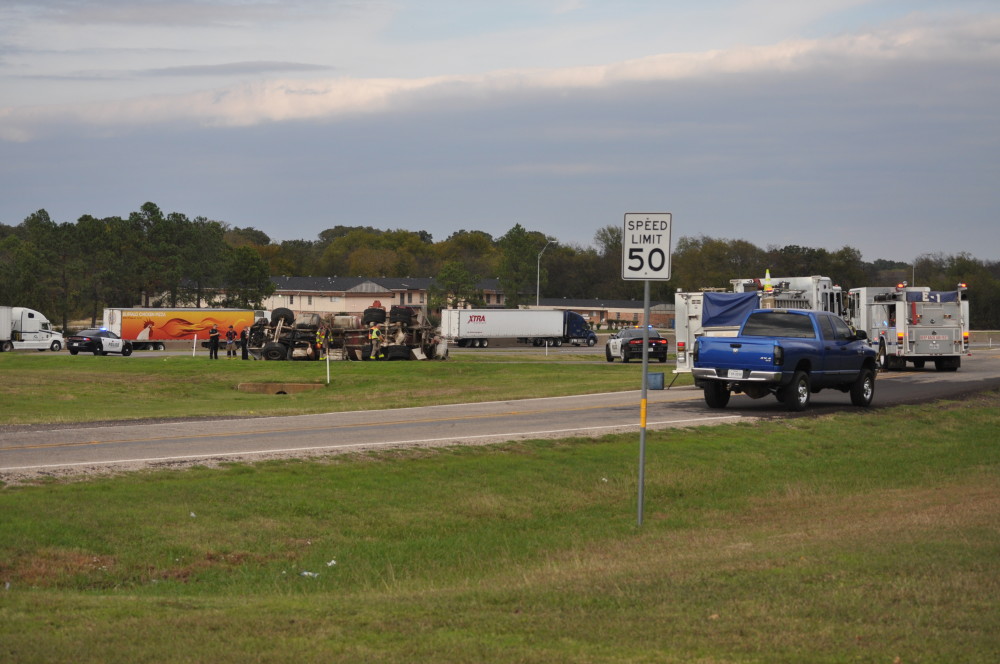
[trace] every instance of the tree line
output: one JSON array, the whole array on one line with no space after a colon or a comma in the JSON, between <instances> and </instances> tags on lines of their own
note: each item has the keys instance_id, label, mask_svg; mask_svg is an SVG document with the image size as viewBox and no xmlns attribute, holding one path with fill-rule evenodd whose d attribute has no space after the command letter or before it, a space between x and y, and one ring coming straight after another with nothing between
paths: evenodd
<instances>
[{"instance_id":1,"label":"tree line","mask_svg":"<svg viewBox=\"0 0 1000 664\"><path fill-rule=\"evenodd\" d=\"M41 209L16 226L0 225L0 302L28 306L45 312L54 320L99 319L104 306L225 306L256 307L274 289L269 276L435 277L431 306L446 306L457 299L482 304L482 294L477 285L484 279L498 279L509 306L535 302L536 291L545 298L642 300L643 283L621 280L622 230L617 224L599 228L590 245L554 243L551 237L516 224L499 238L480 230L460 230L437 242L425 231L337 225L321 232L315 240L274 241L261 230L175 213L164 214L154 203L147 203L127 217L96 218L85 214L73 223L56 223ZM748 241L703 236L677 238L671 254L671 281L651 283L651 299L672 304L674 291L730 287L730 279L762 277L767 269L775 276L826 275L843 287L892 285L904 281L938 290L952 290L960 281L968 284L973 329L1000 329L1000 261L982 261L964 253L959 255L925 254L912 264L880 259L866 263L858 249L846 246L834 251L793 245L760 247Z\"/></svg>"}]
</instances>

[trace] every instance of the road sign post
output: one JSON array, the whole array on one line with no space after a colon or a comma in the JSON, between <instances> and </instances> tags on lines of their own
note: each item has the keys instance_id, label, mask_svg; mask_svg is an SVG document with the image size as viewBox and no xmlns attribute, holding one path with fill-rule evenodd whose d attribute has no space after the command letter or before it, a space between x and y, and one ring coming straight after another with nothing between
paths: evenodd
<instances>
[{"instance_id":1,"label":"road sign post","mask_svg":"<svg viewBox=\"0 0 1000 664\"><path fill-rule=\"evenodd\" d=\"M622 240L622 280L644 280L644 297L642 379L640 413L640 431L637 523L640 527L643 523L645 448L648 395L648 362L650 315L650 281L664 281L670 279L671 259L671 235L672 213L625 213Z\"/></svg>"}]
</instances>

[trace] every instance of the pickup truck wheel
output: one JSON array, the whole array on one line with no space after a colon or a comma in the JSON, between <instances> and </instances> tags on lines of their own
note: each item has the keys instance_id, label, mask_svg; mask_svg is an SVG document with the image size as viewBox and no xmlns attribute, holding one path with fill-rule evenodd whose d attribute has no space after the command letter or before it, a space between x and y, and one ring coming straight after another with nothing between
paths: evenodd
<instances>
[{"instance_id":1,"label":"pickup truck wheel","mask_svg":"<svg viewBox=\"0 0 1000 664\"><path fill-rule=\"evenodd\" d=\"M704 388L704 398L708 407L718 409L725 408L730 399L731 394L723 383L715 382L709 382Z\"/></svg>"},{"instance_id":2,"label":"pickup truck wheel","mask_svg":"<svg viewBox=\"0 0 1000 664\"><path fill-rule=\"evenodd\" d=\"M873 371L868 368L863 368L856 381L852 384L850 392L852 402L855 406L864 407L869 407L873 399L875 386L875 376Z\"/></svg>"},{"instance_id":3,"label":"pickup truck wheel","mask_svg":"<svg viewBox=\"0 0 1000 664\"><path fill-rule=\"evenodd\" d=\"M789 410L798 412L805 410L809 403L810 397L810 387L808 374L802 371L796 371L790 384L787 389L785 404Z\"/></svg>"},{"instance_id":4,"label":"pickup truck wheel","mask_svg":"<svg viewBox=\"0 0 1000 664\"><path fill-rule=\"evenodd\" d=\"M611 353L610 348L606 346L605 352L606 356L606 360L610 363L614 361L614 357Z\"/></svg>"}]
</instances>

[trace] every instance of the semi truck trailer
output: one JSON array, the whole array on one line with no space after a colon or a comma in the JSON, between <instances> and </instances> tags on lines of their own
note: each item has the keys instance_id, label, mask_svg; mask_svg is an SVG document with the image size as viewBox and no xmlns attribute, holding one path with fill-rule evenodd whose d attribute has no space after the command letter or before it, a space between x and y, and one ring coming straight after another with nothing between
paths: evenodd
<instances>
[{"instance_id":1,"label":"semi truck trailer","mask_svg":"<svg viewBox=\"0 0 1000 664\"><path fill-rule=\"evenodd\" d=\"M190 340L207 340L210 328L215 323L224 334L231 324L237 334L245 327L251 327L256 320L268 317L270 312L248 309L202 308L105 308L103 315L103 327L113 332L122 338L131 341L134 350L163 350L165 341Z\"/></svg>"},{"instance_id":2,"label":"semi truck trailer","mask_svg":"<svg viewBox=\"0 0 1000 664\"><path fill-rule=\"evenodd\" d=\"M495 309L443 309L441 331L444 339L461 347L487 347L492 339L513 339L520 343L527 343L537 346L549 345L560 346L564 343L579 345L594 346L598 339L585 319L577 312L558 310Z\"/></svg>"}]
</instances>

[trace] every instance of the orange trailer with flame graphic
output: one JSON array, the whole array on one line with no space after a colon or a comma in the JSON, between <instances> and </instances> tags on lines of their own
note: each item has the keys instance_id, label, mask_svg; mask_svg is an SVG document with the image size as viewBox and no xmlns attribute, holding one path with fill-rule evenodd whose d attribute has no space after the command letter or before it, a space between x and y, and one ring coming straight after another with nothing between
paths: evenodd
<instances>
[{"instance_id":1,"label":"orange trailer with flame graphic","mask_svg":"<svg viewBox=\"0 0 1000 664\"><path fill-rule=\"evenodd\" d=\"M261 310L205 308L108 308L104 310L103 327L132 342L134 350L144 349L163 350L165 341L189 340L207 340L211 326L216 323L223 335L231 324L237 334L260 318L269 318L269 312Z\"/></svg>"}]
</instances>

